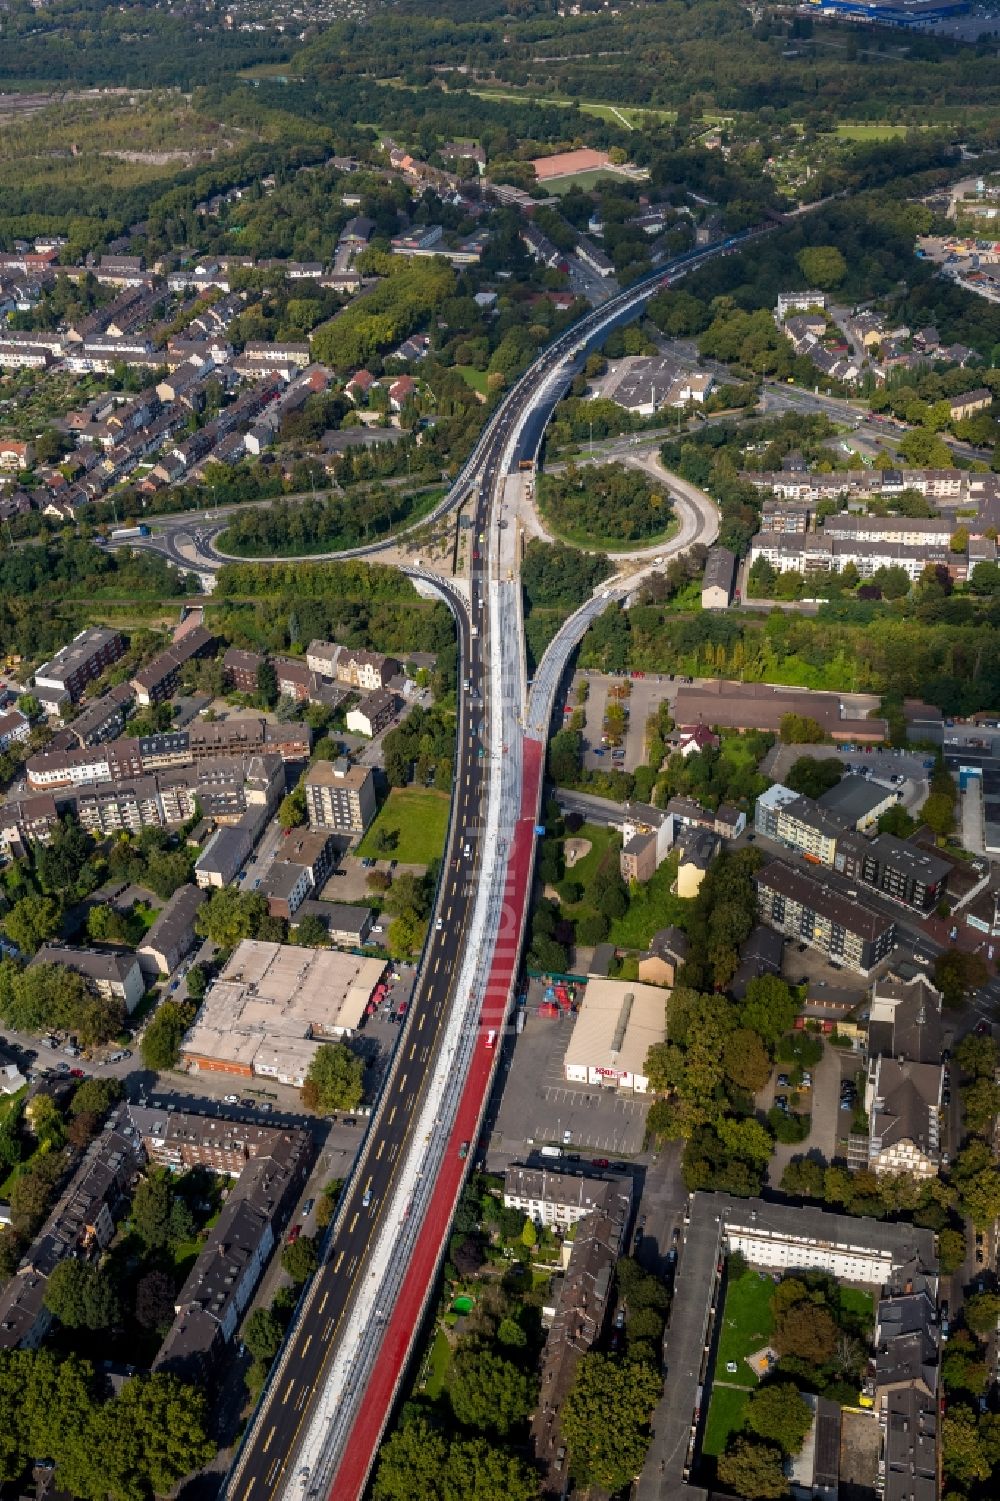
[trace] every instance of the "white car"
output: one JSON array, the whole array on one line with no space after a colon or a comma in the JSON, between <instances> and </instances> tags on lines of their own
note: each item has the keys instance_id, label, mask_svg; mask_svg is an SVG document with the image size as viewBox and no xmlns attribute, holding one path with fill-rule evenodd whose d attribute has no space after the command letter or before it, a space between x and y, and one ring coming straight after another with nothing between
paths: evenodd
<instances>
[{"instance_id":1,"label":"white car","mask_svg":"<svg viewBox=\"0 0 1000 1501\"><path fill-rule=\"evenodd\" d=\"M443 930L443 919L440 917L438 917L435 924L435 930L439 932Z\"/></svg>"},{"instance_id":2,"label":"white car","mask_svg":"<svg viewBox=\"0 0 1000 1501\"><path fill-rule=\"evenodd\" d=\"M224 1097L224 1103L232 1105L238 1103L238 1095L230 1094Z\"/></svg>"}]
</instances>

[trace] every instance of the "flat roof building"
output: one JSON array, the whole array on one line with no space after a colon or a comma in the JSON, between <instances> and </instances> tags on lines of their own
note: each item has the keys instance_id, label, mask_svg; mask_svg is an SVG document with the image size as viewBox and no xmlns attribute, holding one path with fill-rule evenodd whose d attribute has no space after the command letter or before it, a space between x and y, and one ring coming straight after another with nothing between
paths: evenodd
<instances>
[{"instance_id":1,"label":"flat roof building","mask_svg":"<svg viewBox=\"0 0 1000 1501\"><path fill-rule=\"evenodd\" d=\"M334 761L316 761L308 770L303 781L309 823L312 829L363 835L375 816L376 806L373 770L369 767L350 765L344 757Z\"/></svg>"},{"instance_id":2,"label":"flat roof building","mask_svg":"<svg viewBox=\"0 0 1000 1501\"><path fill-rule=\"evenodd\" d=\"M120 631L96 626L84 630L37 670L34 676L35 686L65 693L74 701L79 698L86 684L99 676L110 665L125 653L125 639Z\"/></svg>"},{"instance_id":3,"label":"flat roof building","mask_svg":"<svg viewBox=\"0 0 1000 1501\"><path fill-rule=\"evenodd\" d=\"M645 1093L649 1087L644 1064L650 1046L664 1041L666 1033L664 992L660 987L605 979L593 979L588 982L564 1060L564 1073L568 1081Z\"/></svg>"},{"instance_id":4,"label":"flat roof building","mask_svg":"<svg viewBox=\"0 0 1000 1501\"><path fill-rule=\"evenodd\" d=\"M182 1045L182 1056L197 1069L248 1076L258 1075L301 1086L318 1047L324 1042L351 1035L359 1028L368 1002L385 969L385 962L335 950L306 948L246 939L239 944L208 993Z\"/></svg>"}]
</instances>

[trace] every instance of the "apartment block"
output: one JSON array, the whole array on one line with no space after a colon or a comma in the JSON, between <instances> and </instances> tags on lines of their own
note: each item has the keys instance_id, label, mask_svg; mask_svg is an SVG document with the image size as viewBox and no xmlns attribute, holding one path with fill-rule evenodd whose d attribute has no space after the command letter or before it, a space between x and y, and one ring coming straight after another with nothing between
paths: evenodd
<instances>
[{"instance_id":1,"label":"apartment block","mask_svg":"<svg viewBox=\"0 0 1000 1501\"><path fill-rule=\"evenodd\" d=\"M175 688L182 668L190 661L197 657L206 655L215 643L215 636L200 625L184 634L168 648L157 656L131 680L138 703L145 707L161 702L170 697Z\"/></svg>"},{"instance_id":2,"label":"apartment block","mask_svg":"<svg viewBox=\"0 0 1000 1501\"><path fill-rule=\"evenodd\" d=\"M754 877L760 915L764 922L794 940L803 942L852 969L866 975L891 952L895 938L895 922L874 909L804 872L778 861L773 861L758 871Z\"/></svg>"},{"instance_id":3,"label":"apartment block","mask_svg":"<svg viewBox=\"0 0 1000 1501\"><path fill-rule=\"evenodd\" d=\"M799 851L810 861L827 866L833 865L837 847L837 841L843 830L843 823L822 809L813 799L798 794L781 784L775 784L758 797L755 807L755 827L759 833Z\"/></svg>"},{"instance_id":4,"label":"apartment block","mask_svg":"<svg viewBox=\"0 0 1000 1501\"><path fill-rule=\"evenodd\" d=\"M82 976L97 994L105 999L120 1001L127 1013L131 1013L142 998L145 991L145 983L137 958L133 953L79 948L53 943L45 943L32 959L29 968L41 965L54 965L71 970Z\"/></svg>"},{"instance_id":5,"label":"apartment block","mask_svg":"<svg viewBox=\"0 0 1000 1501\"><path fill-rule=\"evenodd\" d=\"M125 639L121 632L101 627L85 629L36 671L34 677L35 687L63 692L74 702L80 697L87 683L97 678L109 666L124 654L126 647Z\"/></svg>"},{"instance_id":6,"label":"apartment block","mask_svg":"<svg viewBox=\"0 0 1000 1501\"><path fill-rule=\"evenodd\" d=\"M349 765L344 758L333 762L319 761L309 768L304 779L305 796L310 827L315 830L321 829L359 835L365 832L375 816L376 804L372 768Z\"/></svg>"},{"instance_id":7,"label":"apartment block","mask_svg":"<svg viewBox=\"0 0 1000 1501\"><path fill-rule=\"evenodd\" d=\"M870 840L855 832L847 832L838 841L833 867L848 878L879 890L905 905L924 912L932 909L942 897L951 865L928 850L884 833Z\"/></svg>"}]
</instances>

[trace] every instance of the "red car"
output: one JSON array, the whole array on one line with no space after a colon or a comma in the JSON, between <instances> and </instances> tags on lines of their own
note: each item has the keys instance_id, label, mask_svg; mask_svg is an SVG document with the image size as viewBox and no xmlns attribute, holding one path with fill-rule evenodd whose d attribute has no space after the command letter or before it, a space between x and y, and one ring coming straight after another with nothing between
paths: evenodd
<instances>
[{"instance_id":1,"label":"red car","mask_svg":"<svg viewBox=\"0 0 1000 1501\"><path fill-rule=\"evenodd\" d=\"M301 1224L296 1224L289 1233L288 1238L288 1244L294 1244L300 1236L302 1228Z\"/></svg>"},{"instance_id":2,"label":"red car","mask_svg":"<svg viewBox=\"0 0 1000 1501\"><path fill-rule=\"evenodd\" d=\"M78 1068L73 1068L69 1070L69 1077L79 1079L81 1079L85 1077L84 1071Z\"/></svg>"},{"instance_id":3,"label":"red car","mask_svg":"<svg viewBox=\"0 0 1000 1501\"><path fill-rule=\"evenodd\" d=\"M609 1168L609 1159L600 1158L602 1159L593 1159L592 1166L596 1168L603 1169Z\"/></svg>"}]
</instances>

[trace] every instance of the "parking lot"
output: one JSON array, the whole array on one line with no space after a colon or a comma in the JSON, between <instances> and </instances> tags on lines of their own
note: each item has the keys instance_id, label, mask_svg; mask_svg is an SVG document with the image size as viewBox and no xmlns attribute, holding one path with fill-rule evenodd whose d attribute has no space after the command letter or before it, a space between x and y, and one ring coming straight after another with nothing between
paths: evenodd
<instances>
[{"instance_id":1,"label":"parking lot","mask_svg":"<svg viewBox=\"0 0 1000 1501\"><path fill-rule=\"evenodd\" d=\"M773 780L781 782L795 761L804 755L818 759L837 758L844 764L846 772L864 775L879 783L901 791L903 805L913 813L926 798L929 789L928 780L930 769L926 763L932 759L922 753L878 748L848 750L842 746L827 744L785 746L778 744L773 747L762 762L761 771Z\"/></svg>"},{"instance_id":2,"label":"parking lot","mask_svg":"<svg viewBox=\"0 0 1000 1501\"><path fill-rule=\"evenodd\" d=\"M645 733L648 720L663 701L672 699L678 685L663 676L623 677L588 671L575 673L567 701L571 709L582 707L585 713L584 737L587 747L584 757L584 765L590 769L616 769L632 771L645 761ZM612 690L629 683L629 695L621 701L629 712L622 748L624 757L613 758L611 748L602 745L603 720ZM588 683L588 698L583 707L576 703L577 686L582 681Z\"/></svg>"},{"instance_id":3,"label":"parking lot","mask_svg":"<svg viewBox=\"0 0 1000 1501\"><path fill-rule=\"evenodd\" d=\"M649 1099L567 1082L563 1075L563 1059L573 1023L572 1018L551 1020L540 1017L534 1007L529 1007L523 1032L506 1036L500 1066L505 1072L502 1101L487 1142L487 1162L491 1170L500 1169L513 1160L522 1158L527 1150L548 1144L614 1157L635 1157L642 1151Z\"/></svg>"},{"instance_id":4,"label":"parking lot","mask_svg":"<svg viewBox=\"0 0 1000 1501\"><path fill-rule=\"evenodd\" d=\"M853 1114L840 1109L841 1080L853 1077L861 1063L860 1056L851 1050L836 1048L826 1043L820 1061L811 1068L812 1087L798 1090L798 1103L793 1108L799 1113L809 1112L811 1116L810 1134L803 1142L792 1144L776 1143L768 1168L768 1182L777 1188L787 1163L795 1156L808 1155L829 1165L836 1156L845 1156L846 1148L840 1145L841 1138L846 1136ZM778 1086L778 1074L788 1074L793 1066L779 1062L775 1067L768 1082L756 1098L757 1107L763 1114L773 1107L777 1095L784 1095L790 1102L794 1091L790 1086Z\"/></svg>"}]
</instances>

